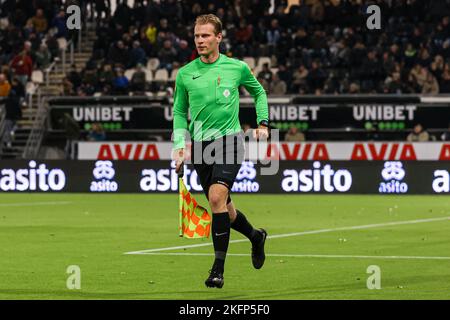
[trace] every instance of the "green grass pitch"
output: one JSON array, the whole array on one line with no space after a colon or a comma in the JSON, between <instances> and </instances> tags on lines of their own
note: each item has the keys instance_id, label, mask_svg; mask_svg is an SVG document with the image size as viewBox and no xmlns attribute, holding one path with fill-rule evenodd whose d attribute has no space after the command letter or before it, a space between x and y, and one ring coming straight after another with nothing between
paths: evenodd
<instances>
[{"instance_id":1,"label":"green grass pitch","mask_svg":"<svg viewBox=\"0 0 450 320\"><path fill-rule=\"evenodd\" d=\"M235 205L243 211L254 226L266 228L270 236L309 231L315 232L286 237L269 238L266 244L267 261L261 270L254 270L251 264L249 242L230 243L229 250L230 255L226 260L225 284L223 289L207 289L204 284L213 256L196 254L212 254L212 245L165 251L160 251L161 255L130 255L125 252L207 243L211 240L191 240L178 238L178 195L86 194L0 194L0 299L450 299L450 221L445 219L408 224L387 224L393 222L450 217L450 198L442 196L362 196L340 195L232 195ZM69 265L78 265L81 270L81 290L69 290L66 286ZM371 265L378 265L381 271L381 289L368 290L366 283L368 277L367 268ZM380 224L375 227L364 227L347 230L343 227L364 226ZM197 198L201 204L206 205L204 196L199 194ZM231 240L244 239L233 231ZM167 253L182 253L186 255L167 255Z\"/></svg>"}]
</instances>

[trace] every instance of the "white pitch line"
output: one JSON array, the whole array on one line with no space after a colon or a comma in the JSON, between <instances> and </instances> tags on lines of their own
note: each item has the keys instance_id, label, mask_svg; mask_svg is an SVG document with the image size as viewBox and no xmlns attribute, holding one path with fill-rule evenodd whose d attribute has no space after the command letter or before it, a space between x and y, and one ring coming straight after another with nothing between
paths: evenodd
<instances>
[{"instance_id":1,"label":"white pitch line","mask_svg":"<svg viewBox=\"0 0 450 320\"><path fill-rule=\"evenodd\" d=\"M268 239L280 238L298 236L330 232L339 231L344 231L366 229L380 227L403 225L412 224L431 222L439 221L450 220L450 216L446 216L448 217L443 217L424 219L391 222L374 224L355 226L344 227L323 229L308 231L268 236ZM129 252L123 253L129 255L156 252L173 250L194 248L208 246L212 245L212 241L207 243L181 246L151 249L138 251ZM231 240L230 243L236 243L249 241L246 239L240 239L238 240Z\"/></svg>"},{"instance_id":2,"label":"white pitch line","mask_svg":"<svg viewBox=\"0 0 450 320\"><path fill-rule=\"evenodd\" d=\"M65 201L56 201L54 202L43 202L25 203L8 203L0 204L0 207L15 207L30 206L49 205L63 205L70 204L73 202Z\"/></svg>"},{"instance_id":3,"label":"white pitch line","mask_svg":"<svg viewBox=\"0 0 450 320\"><path fill-rule=\"evenodd\" d=\"M328 255L306 254L266 254L266 257L287 257L310 258L329 258L338 259L342 258L363 259L403 259L426 260L450 260L450 257L428 256L378 256L356 255ZM155 255L178 256L213 256L215 253L180 253L158 252L150 252L146 253L138 253L144 255ZM250 257L250 254L239 254L227 253L227 256Z\"/></svg>"}]
</instances>

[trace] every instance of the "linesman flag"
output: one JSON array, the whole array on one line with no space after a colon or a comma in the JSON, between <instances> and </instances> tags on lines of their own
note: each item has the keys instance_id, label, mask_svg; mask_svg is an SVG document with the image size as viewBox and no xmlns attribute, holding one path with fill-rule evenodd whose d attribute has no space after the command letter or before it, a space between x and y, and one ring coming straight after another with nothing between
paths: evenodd
<instances>
[{"instance_id":1,"label":"linesman flag","mask_svg":"<svg viewBox=\"0 0 450 320\"><path fill-rule=\"evenodd\" d=\"M187 189L182 179L183 169L180 169L181 175L179 175L179 236L187 238L209 238L211 227L211 217L207 210L204 207L200 206L192 195Z\"/></svg>"}]
</instances>

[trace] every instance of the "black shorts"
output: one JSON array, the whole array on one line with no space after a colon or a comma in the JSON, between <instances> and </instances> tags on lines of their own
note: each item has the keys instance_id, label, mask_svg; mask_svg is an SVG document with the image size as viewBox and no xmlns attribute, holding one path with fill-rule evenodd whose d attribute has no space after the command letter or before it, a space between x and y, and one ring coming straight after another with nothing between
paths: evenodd
<instances>
[{"instance_id":1,"label":"black shorts","mask_svg":"<svg viewBox=\"0 0 450 320\"><path fill-rule=\"evenodd\" d=\"M199 177L202 187L207 198L208 198L209 187L213 184L217 183L225 186L231 190L245 156L244 138L242 132L222 137L215 140L207 141L193 141L191 147L191 161ZM229 196L227 203L231 201Z\"/></svg>"}]
</instances>

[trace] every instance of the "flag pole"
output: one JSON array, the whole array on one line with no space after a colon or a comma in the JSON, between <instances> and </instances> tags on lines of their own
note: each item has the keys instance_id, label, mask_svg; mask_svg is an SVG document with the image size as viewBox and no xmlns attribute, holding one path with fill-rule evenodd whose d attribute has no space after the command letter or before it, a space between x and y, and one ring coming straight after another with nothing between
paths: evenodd
<instances>
[{"instance_id":1,"label":"flag pole","mask_svg":"<svg viewBox=\"0 0 450 320\"><path fill-rule=\"evenodd\" d=\"M183 217L182 216L183 196L182 192L182 188L184 172L184 162L183 162L180 167L178 174L179 197L179 237L183 237L182 222Z\"/></svg>"}]
</instances>

